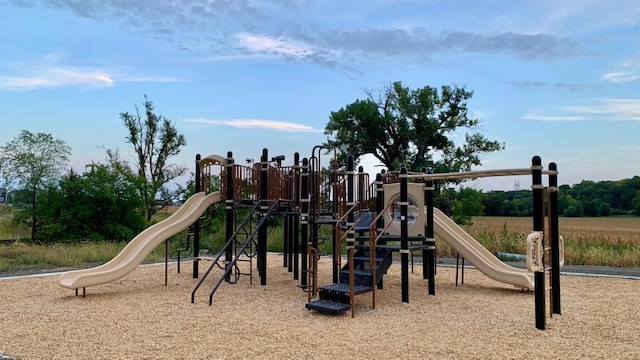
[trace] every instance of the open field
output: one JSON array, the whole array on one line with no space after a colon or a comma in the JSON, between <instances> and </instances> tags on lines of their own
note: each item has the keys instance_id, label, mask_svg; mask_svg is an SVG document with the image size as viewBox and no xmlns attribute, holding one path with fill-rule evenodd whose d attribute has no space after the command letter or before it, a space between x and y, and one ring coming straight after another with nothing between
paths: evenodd
<instances>
[{"instance_id":1,"label":"open field","mask_svg":"<svg viewBox=\"0 0 640 360\"><path fill-rule=\"evenodd\" d=\"M465 286L454 287L454 269L438 267L436 296L426 296L426 283L421 279L419 266L410 277L410 304L400 302L400 266L393 264L385 281L386 290L377 291L377 308L372 311L370 293L356 297L357 313L354 320L347 315L327 316L305 310L306 295L281 265L283 257L271 254L268 258L268 286L250 285L246 276L236 285L225 284L215 296L213 306L207 306L207 293L217 276L207 282L210 286L197 294L195 304L190 304L189 295L196 282L189 273L175 274L175 268L170 268L168 288L163 286L163 266L140 267L125 278L110 284L88 288L86 298L72 296L74 291L57 286L57 276L20 279L0 280L3 308L1 314L0 353L24 359L110 359L119 358L154 359L253 359L313 358L326 359L346 358L381 359L387 358L550 359L640 359L640 281L634 280L562 276L562 315L548 319L546 331L535 330L533 292L522 293L513 287L496 282L473 270L466 271ZM321 284L330 280L330 262L325 257L321 261Z\"/></svg>"},{"instance_id":2,"label":"open field","mask_svg":"<svg viewBox=\"0 0 640 360\"><path fill-rule=\"evenodd\" d=\"M607 241L606 242L616 242L631 243L640 245L640 217L608 217L582 218L560 217L559 221L560 233L566 238ZM474 217L472 226L468 228L472 235L477 234L480 229L484 228L501 229L506 223L506 229L511 232L517 232L525 235L531 232L532 228L532 218L528 217Z\"/></svg>"},{"instance_id":3,"label":"open field","mask_svg":"<svg viewBox=\"0 0 640 360\"><path fill-rule=\"evenodd\" d=\"M559 219L560 234L563 236L565 245L565 263L575 265L600 265L626 267L640 267L640 218L636 217L563 218ZM510 252L524 254L526 237L532 230L532 219L517 217L473 217L473 226L467 226L467 231L492 252Z\"/></svg>"}]
</instances>

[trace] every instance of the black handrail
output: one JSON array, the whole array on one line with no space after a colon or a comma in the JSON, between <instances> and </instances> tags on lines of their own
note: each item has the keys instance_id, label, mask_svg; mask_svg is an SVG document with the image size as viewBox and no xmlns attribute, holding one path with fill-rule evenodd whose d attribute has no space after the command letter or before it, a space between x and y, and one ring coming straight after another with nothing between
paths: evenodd
<instances>
[{"instance_id":1,"label":"black handrail","mask_svg":"<svg viewBox=\"0 0 640 360\"><path fill-rule=\"evenodd\" d=\"M244 229L244 226L248 220L249 221L254 211L256 211L262 203L264 201L259 201L250 209L248 213L232 235L227 241L224 245L207 270L203 275L196 286L193 290L191 296L191 302L194 304L195 294L205 279L212 270L218 263L227 248L232 245L236 238L239 233Z\"/></svg>"},{"instance_id":2,"label":"black handrail","mask_svg":"<svg viewBox=\"0 0 640 360\"><path fill-rule=\"evenodd\" d=\"M214 294L221 285L226 277L230 274L231 270L236 264L239 258L244 252L247 246L251 243L253 238L261 227L266 221L271 213L279 204L281 200L280 199L273 202L268 211L264 214L260 220L256 225L254 230L251 234L246 240L242 247L237 251L235 256L232 260L227 266L224 273L211 291L209 295L209 305L212 305L212 298ZM269 202L266 200L262 200L258 203Z\"/></svg>"}]
</instances>

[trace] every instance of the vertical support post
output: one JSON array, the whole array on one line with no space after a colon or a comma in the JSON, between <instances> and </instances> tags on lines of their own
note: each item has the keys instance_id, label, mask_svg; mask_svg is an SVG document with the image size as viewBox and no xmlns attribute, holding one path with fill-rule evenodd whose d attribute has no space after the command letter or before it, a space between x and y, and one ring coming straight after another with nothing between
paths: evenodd
<instances>
[{"instance_id":1,"label":"vertical support post","mask_svg":"<svg viewBox=\"0 0 640 360\"><path fill-rule=\"evenodd\" d=\"M331 167L332 169L330 173L330 185L332 196L333 219L337 219L341 217L341 213L339 204L340 200L337 174L339 170L338 163L334 162ZM341 226L337 222L333 224L332 239L332 283L339 283L340 259L340 239L337 238L336 226Z\"/></svg>"},{"instance_id":2,"label":"vertical support post","mask_svg":"<svg viewBox=\"0 0 640 360\"><path fill-rule=\"evenodd\" d=\"M261 162L260 185L260 212L261 218L267 216L266 211L270 208L267 202L268 198L268 179L269 167L268 150L264 147L262 154ZM267 229L266 222L263 222L258 231L258 256L259 260L258 267L260 271L260 285L267 285Z\"/></svg>"},{"instance_id":3,"label":"vertical support post","mask_svg":"<svg viewBox=\"0 0 640 360\"><path fill-rule=\"evenodd\" d=\"M289 256L290 250L289 246L290 242L290 218L288 214L284 214L284 222L283 227L284 225L283 234L283 267L289 268Z\"/></svg>"},{"instance_id":4,"label":"vertical support post","mask_svg":"<svg viewBox=\"0 0 640 360\"><path fill-rule=\"evenodd\" d=\"M358 209L362 211L369 210L362 207L367 199L365 199L366 191L368 185L365 180L365 175L363 166L359 166L358 169L358 201L360 204Z\"/></svg>"},{"instance_id":5,"label":"vertical support post","mask_svg":"<svg viewBox=\"0 0 640 360\"><path fill-rule=\"evenodd\" d=\"M549 164L549 170L552 172L549 176L549 228L551 247L551 275L552 309L552 313L561 314L561 299L560 276L560 255L559 232L558 203L558 188L557 165L554 161Z\"/></svg>"},{"instance_id":6,"label":"vertical support post","mask_svg":"<svg viewBox=\"0 0 640 360\"><path fill-rule=\"evenodd\" d=\"M385 206L384 201L384 192L382 176L379 172L376 176L375 184L376 188L375 216L376 218L383 210ZM380 234L384 228L384 216L380 216L376 221L376 236ZM377 289L383 289L384 286L383 281L384 278L378 280ZM370 244L371 247L374 244Z\"/></svg>"},{"instance_id":7,"label":"vertical support post","mask_svg":"<svg viewBox=\"0 0 640 360\"><path fill-rule=\"evenodd\" d=\"M293 261L293 280L299 280L299 270L300 266L299 259L300 248L299 243L300 219L299 215L300 205L300 156L297 151L294 155L294 165L293 188L293 198L294 206L298 211L293 216L293 252L294 256Z\"/></svg>"},{"instance_id":8,"label":"vertical support post","mask_svg":"<svg viewBox=\"0 0 640 360\"><path fill-rule=\"evenodd\" d=\"M423 269L423 279L428 279L428 295L435 295L435 272L436 266L435 255L436 251L435 247L434 224L434 181L428 178L425 182L425 189L424 198L427 211L426 218L426 230L425 232L428 249L423 250L423 260L424 264ZM434 172L430 169L424 169L422 170L428 174L432 174Z\"/></svg>"},{"instance_id":9,"label":"vertical support post","mask_svg":"<svg viewBox=\"0 0 640 360\"><path fill-rule=\"evenodd\" d=\"M198 219L193 223L194 229L193 233L194 238L193 243L194 248L193 253L193 265L192 278L199 278L199 262L197 258L199 257L199 253L200 229L200 220ZM195 164L195 193L202 191L201 187L201 170L200 165L201 155L196 153Z\"/></svg>"},{"instance_id":10,"label":"vertical support post","mask_svg":"<svg viewBox=\"0 0 640 360\"><path fill-rule=\"evenodd\" d=\"M376 182L375 180L376 188L376 193L375 214L376 218L383 210L385 205L384 202L384 190L383 186L382 173L377 173L376 176ZM377 236L384 228L384 217L379 217L376 224L376 230Z\"/></svg>"},{"instance_id":11,"label":"vertical support post","mask_svg":"<svg viewBox=\"0 0 640 360\"><path fill-rule=\"evenodd\" d=\"M346 206L347 211L351 210L354 205L355 207L354 196L354 157L350 154L347 158L347 173L346 171L347 179L347 199ZM347 225L347 247L353 249L355 244L355 233L352 228L354 221L354 212L350 211L347 216L346 227ZM334 253L336 257L334 261L334 283L337 283L339 272L339 259L336 258L340 256L340 239L337 239L335 246ZM336 223L335 226L341 226L341 224ZM375 287L375 284L371 285Z\"/></svg>"},{"instance_id":12,"label":"vertical support post","mask_svg":"<svg viewBox=\"0 0 640 360\"><path fill-rule=\"evenodd\" d=\"M400 208L401 224L401 247L400 251L401 259L401 271L402 293L402 302L407 303L409 302L409 280L408 257L409 253L408 244L408 223L407 219L408 213L408 186L407 169L404 164L401 167L399 176L400 184L400 200L399 204Z\"/></svg>"},{"instance_id":13,"label":"vertical support post","mask_svg":"<svg viewBox=\"0 0 640 360\"><path fill-rule=\"evenodd\" d=\"M300 175L301 179L300 203L301 208L300 213L301 238L302 242L301 253L301 257L303 260L301 264L301 287L306 288L307 284L308 261L307 257L310 256L307 252L309 236L308 229L309 231L309 216L310 218L309 209L309 186L308 159L304 158L302 161L301 173Z\"/></svg>"},{"instance_id":14,"label":"vertical support post","mask_svg":"<svg viewBox=\"0 0 640 360\"><path fill-rule=\"evenodd\" d=\"M532 185L533 207L533 231L538 232L544 232L544 187L542 184L542 171L541 158L535 155L532 159ZM536 329L545 330L546 315L545 306L545 272L543 267L542 271L538 271L534 273L535 299L535 317ZM544 247L544 239L542 239L540 246Z\"/></svg>"},{"instance_id":15,"label":"vertical support post","mask_svg":"<svg viewBox=\"0 0 640 360\"><path fill-rule=\"evenodd\" d=\"M309 160L308 168L309 168L308 178L309 190L308 194L309 196L309 212L310 238L311 246L316 249L318 248L318 236L317 232L318 230L316 220L318 217L317 211L319 211L319 186L320 188L319 179L320 175L317 169L317 165L318 159L313 155Z\"/></svg>"},{"instance_id":16,"label":"vertical support post","mask_svg":"<svg viewBox=\"0 0 640 360\"><path fill-rule=\"evenodd\" d=\"M234 160L232 152L230 150L227 154L225 169L225 178L224 180L226 184L225 205L225 238L227 243L231 238L235 231L235 222L234 199ZM225 271L227 266L230 266L233 256L233 246L230 246L225 249ZM225 278L225 281L229 282L231 278L230 272Z\"/></svg>"}]
</instances>

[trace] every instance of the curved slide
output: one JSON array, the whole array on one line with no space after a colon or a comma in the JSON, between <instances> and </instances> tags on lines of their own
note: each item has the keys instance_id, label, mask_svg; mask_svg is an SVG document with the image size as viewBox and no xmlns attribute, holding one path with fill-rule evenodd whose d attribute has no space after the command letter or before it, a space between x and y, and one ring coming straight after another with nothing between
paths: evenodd
<instances>
[{"instance_id":1,"label":"curved slide","mask_svg":"<svg viewBox=\"0 0 640 360\"><path fill-rule=\"evenodd\" d=\"M471 261L476 268L484 274L491 278L500 282L511 284L517 287L530 290L534 289L533 273L507 265L490 252L450 218L437 208L434 208L434 233L441 238L455 250L465 258Z\"/></svg>"},{"instance_id":2,"label":"curved slide","mask_svg":"<svg viewBox=\"0 0 640 360\"><path fill-rule=\"evenodd\" d=\"M133 271L150 254L153 249L170 237L185 229L197 220L200 216L210 205L221 201L220 192L215 192L208 195L202 191L193 195L171 216L147 228L130 241L120 253L108 262L95 268L70 271L62 274L59 280L60 286L68 288L75 289L104 284L118 280Z\"/></svg>"}]
</instances>

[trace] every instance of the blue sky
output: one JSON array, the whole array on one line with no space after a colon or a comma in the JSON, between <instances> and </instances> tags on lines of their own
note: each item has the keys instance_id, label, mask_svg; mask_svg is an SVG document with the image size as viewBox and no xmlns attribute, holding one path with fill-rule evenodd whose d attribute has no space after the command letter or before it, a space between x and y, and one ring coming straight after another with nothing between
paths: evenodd
<instances>
[{"instance_id":1,"label":"blue sky","mask_svg":"<svg viewBox=\"0 0 640 360\"><path fill-rule=\"evenodd\" d=\"M104 160L104 148L118 148L128 158L125 131L118 114L142 105L144 93L155 103L157 112L173 120L189 142L177 162L191 167L194 155L224 154L232 150L238 161L260 157L262 147L270 148L270 155L285 154L288 162L295 151L310 157L312 147L326 140L322 132L331 112L365 96L364 90L379 91L395 80L411 88L459 84L475 92L469 106L472 115L481 119L483 135L506 144L506 150L485 156L482 169L529 167L531 156L540 154L545 165L556 160L560 171L560 184L573 184L584 180L614 180L640 175L640 3L635 0L549 0L526 1L504 0L471 1L389 0L346 1L328 0L185 0L179 1L0 0L0 145L12 140L22 129L53 134L72 146L72 165L79 170L88 162ZM529 178L499 178L473 182L478 189L513 189L517 179L523 189L531 183ZM372 172L377 161L366 159L361 163Z\"/></svg>"}]
</instances>

